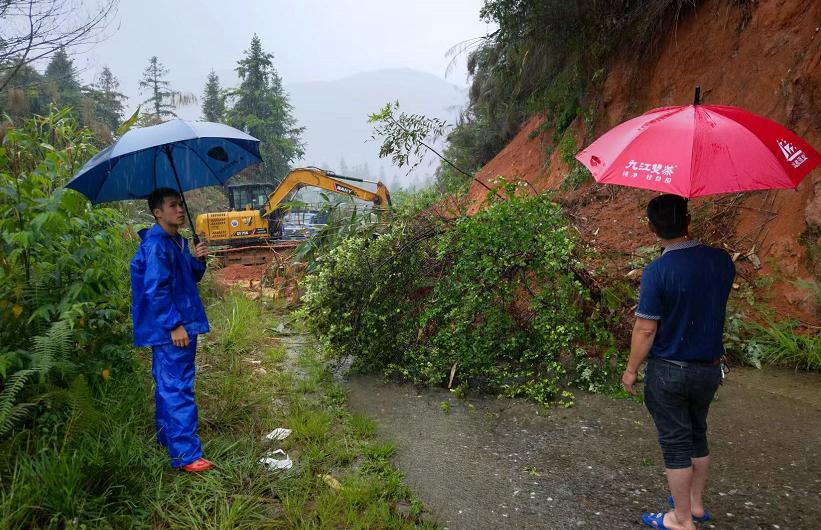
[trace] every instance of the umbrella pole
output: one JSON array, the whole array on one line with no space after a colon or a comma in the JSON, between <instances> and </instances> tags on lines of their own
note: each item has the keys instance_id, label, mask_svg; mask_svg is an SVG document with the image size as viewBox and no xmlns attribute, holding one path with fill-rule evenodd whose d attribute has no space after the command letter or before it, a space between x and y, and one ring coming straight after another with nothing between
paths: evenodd
<instances>
[{"instance_id":1,"label":"umbrella pole","mask_svg":"<svg viewBox=\"0 0 821 530\"><path fill-rule=\"evenodd\" d=\"M191 216L187 205L175 165L170 147L167 144L164 148L166 155L170 163L178 188L189 223L192 233L193 240L195 247L199 242L199 238L195 231Z\"/></svg>"},{"instance_id":2,"label":"umbrella pole","mask_svg":"<svg viewBox=\"0 0 821 530\"><path fill-rule=\"evenodd\" d=\"M700 104L700 100L701 90L700 86L696 86L695 90L694 101L693 105L698 105Z\"/></svg>"}]
</instances>

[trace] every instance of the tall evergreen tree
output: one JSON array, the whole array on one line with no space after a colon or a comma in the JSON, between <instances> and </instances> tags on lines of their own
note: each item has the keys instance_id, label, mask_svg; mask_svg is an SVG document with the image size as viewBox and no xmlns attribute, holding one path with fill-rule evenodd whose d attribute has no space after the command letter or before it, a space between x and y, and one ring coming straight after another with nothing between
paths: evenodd
<instances>
[{"instance_id":1,"label":"tall evergreen tree","mask_svg":"<svg viewBox=\"0 0 821 530\"><path fill-rule=\"evenodd\" d=\"M264 163L257 167L258 177L266 181L279 182L289 171L291 162L301 157L304 153L301 135L304 129L296 126L296 119L291 115L292 108L282 86L282 81L272 63L273 55L264 51L259 37L255 34L252 39L250 48L246 50L244 58L240 59L236 69L241 81L240 86L231 92L234 103L233 107L227 112L227 123L243 130L261 140L260 148Z\"/></svg>"},{"instance_id":2,"label":"tall evergreen tree","mask_svg":"<svg viewBox=\"0 0 821 530\"><path fill-rule=\"evenodd\" d=\"M344 157L340 157L340 160L339 165L336 171L339 174L343 175L348 176L350 172L349 168L344 159Z\"/></svg>"},{"instance_id":3,"label":"tall evergreen tree","mask_svg":"<svg viewBox=\"0 0 821 530\"><path fill-rule=\"evenodd\" d=\"M208 76L206 84L204 89L202 111L203 119L207 121L218 122L222 122L225 117L225 95L222 90L219 83L219 79L213 69Z\"/></svg>"},{"instance_id":4,"label":"tall evergreen tree","mask_svg":"<svg viewBox=\"0 0 821 530\"><path fill-rule=\"evenodd\" d=\"M90 92L91 97L95 102L95 109L96 119L111 131L115 131L122 120L122 115L126 96L118 91L119 87L119 82L107 65L105 66L97 79Z\"/></svg>"},{"instance_id":5,"label":"tall evergreen tree","mask_svg":"<svg viewBox=\"0 0 821 530\"><path fill-rule=\"evenodd\" d=\"M71 106L75 111L79 111L82 104L82 99L81 84L72 60L68 55L64 49L59 49L52 57L46 68L44 75L44 79L46 86L46 93L52 102L60 106Z\"/></svg>"},{"instance_id":6,"label":"tall evergreen tree","mask_svg":"<svg viewBox=\"0 0 821 530\"><path fill-rule=\"evenodd\" d=\"M167 68L159 61L157 56L152 56L149 60L149 64L143 72L143 77L139 83L141 92L146 91L149 97L143 102L148 120L159 122L172 117L176 117L175 92L170 88L170 83L166 78L169 72Z\"/></svg>"}]
</instances>

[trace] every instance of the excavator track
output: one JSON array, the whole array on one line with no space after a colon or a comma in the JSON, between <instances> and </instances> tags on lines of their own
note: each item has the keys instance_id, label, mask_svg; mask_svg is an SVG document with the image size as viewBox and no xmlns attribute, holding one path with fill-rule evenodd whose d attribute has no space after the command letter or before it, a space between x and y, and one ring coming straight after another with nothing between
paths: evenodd
<instances>
[{"instance_id":1,"label":"excavator track","mask_svg":"<svg viewBox=\"0 0 821 530\"><path fill-rule=\"evenodd\" d=\"M237 265L264 265L269 264L275 259L280 260L289 256L301 242L297 240L284 240L264 244L239 247L233 247L211 250L210 253L218 258L222 266Z\"/></svg>"}]
</instances>

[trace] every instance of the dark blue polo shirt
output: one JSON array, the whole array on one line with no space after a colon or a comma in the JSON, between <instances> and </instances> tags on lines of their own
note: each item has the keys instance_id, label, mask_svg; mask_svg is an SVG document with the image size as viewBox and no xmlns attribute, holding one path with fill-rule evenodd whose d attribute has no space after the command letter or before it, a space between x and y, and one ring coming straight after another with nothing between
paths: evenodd
<instances>
[{"instance_id":1,"label":"dark blue polo shirt","mask_svg":"<svg viewBox=\"0 0 821 530\"><path fill-rule=\"evenodd\" d=\"M681 361L711 361L719 358L725 353L722 340L727 302L735 274L735 266L726 251L701 244L697 241L686 241L668 246L662 255L645 268L642 276L639 301L636 316L658 321L658 328L649 356Z\"/></svg>"}]
</instances>

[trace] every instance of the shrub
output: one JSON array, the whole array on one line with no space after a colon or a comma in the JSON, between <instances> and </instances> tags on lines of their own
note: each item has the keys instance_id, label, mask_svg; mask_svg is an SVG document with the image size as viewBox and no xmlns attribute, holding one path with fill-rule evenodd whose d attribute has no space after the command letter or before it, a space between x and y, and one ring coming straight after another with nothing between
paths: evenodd
<instances>
[{"instance_id":1,"label":"shrub","mask_svg":"<svg viewBox=\"0 0 821 530\"><path fill-rule=\"evenodd\" d=\"M411 221L397 222L376 239L357 237L347 239L330 252L319 271L306 279L303 313L310 328L322 338L329 350L338 356L355 355L356 366L367 371L384 371L416 382L440 385L448 383L488 388L510 396L525 396L542 403L568 399L562 390L585 371L585 384L600 385L609 377L612 336L592 317L597 310L578 274L581 266L575 256L575 243L559 206L542 196L502 201L471 218L460 218L449 224L429 224ZM457 377L449 381L452 369Z\"/></svg>"},{"instance_id":2,"label":"shrub","mask_svg":"<svg viewBox=\"0 0 821 530\"><path fill-rule=\"evenodd\" d=\"M544 116L543 131L553 129L553 143L557 142L570 124L579 116L590 118L584 107L594 106L603 81L604 68L615 55L647 63L672 33L676 24L701 4L701 0L650 0L639 2L620 0L605 2L586 0L485 0L479 16L498 28L487 36L467 42L454 48L454 52L467 53L467 71L471 78L468 106L454 132L449 135L448 157L460 159L461 167L474 168L483 165L500 151L530 115ZM752 9L751 0L733 0L741 7L747 22Z\"/></svg>"},{"instance_id":3,"label":"shrub","mask_svg":"<svg viewBox=\"0 0 821 530\"><path fill-rule=\"evenodd\" d=\"M561 160L569 166L570 170L566 176L562 184L562 189L577 189L584 184L592 179L592 175L588 169L577 160L575 158L577 147L575 139L571 131L566 131L559 144L559 149Z\"/></svg>"},{"instance_id":4,"label":"shrub","mask_svg":"<svg viewBox=\"0 0 821 530\"><path fill-rule=\"evenodd\" d=\"M119 370L129 371L133 366L130 336L128 263L133 247L123 216L117 210L90 206L83 196L62 187L94 150L92 132L78 127L67 110L54 111L47 116L35 116L18 125L6 123L0 150L0 345L0 404L0 431L6 431L43 399L55 400L54 388L70 389L77 376L98 380L105 369L108 376ZM5 409L15 402L21 406Z\"/></svg>"},{"instance_id":5,"label":"shrub","mask_svg":"<svg viewBox=\"0 0 821 530\"><path fill-rule=\"evenodd\" d=\"M765 312L757 312L754 317L761 322L754 321L738 310L729 310L726 319L724 341L728 356L733 360L759 368L766 364L791 367L813 371L821 371L821 333L802 333L799 323L775 320L772 315Z\"/></svg>"}]
</instances>

